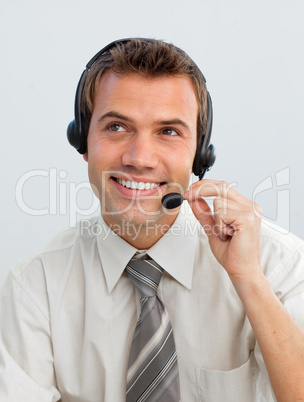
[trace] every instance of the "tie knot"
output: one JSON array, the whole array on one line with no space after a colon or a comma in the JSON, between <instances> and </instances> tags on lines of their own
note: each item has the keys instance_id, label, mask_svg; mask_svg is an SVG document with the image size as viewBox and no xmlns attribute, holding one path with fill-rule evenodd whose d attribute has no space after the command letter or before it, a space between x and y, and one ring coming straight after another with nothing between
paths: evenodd
<instances>
[{"instance_id":1,"label":"tie knot","mask_svg":"<svg viewBox=\"0 0 304 402\"><path fill-rule=\"evenodd\" d=\"M131 259L126 268L126 272L136 287L139 291L142 298L155 296L157 292L158 287L163 271L163 270L155 261L151 259L141 260L135 259Z\"/></svg>"}]
</instances>

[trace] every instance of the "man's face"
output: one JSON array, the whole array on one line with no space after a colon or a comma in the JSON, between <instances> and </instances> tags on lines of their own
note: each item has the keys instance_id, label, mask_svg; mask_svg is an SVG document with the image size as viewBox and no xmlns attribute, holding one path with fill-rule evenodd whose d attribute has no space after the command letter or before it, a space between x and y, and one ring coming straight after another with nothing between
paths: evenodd
<instances>
[{"instance_id":1,"label":"man's face","mask_svg":"<svg viewBox=\"0 0 304 402\"><path fill-rule=\"evenodd\" d=\"M198 105L193 85L190 79L184 76L175 76L155 78L147 78L135 73L119 75L109 71L101 79L96 95L88 136L88 153L83 156L88 161L89 177L95 193L100 199L103 217L109 226L126 223L135 225L156 224L172 224L175 217L162 207L161 199L164 194L174 191L181 192L186 191L192 170L192 166L196 148L196 138Z\"/></svg>"}]
</instances>

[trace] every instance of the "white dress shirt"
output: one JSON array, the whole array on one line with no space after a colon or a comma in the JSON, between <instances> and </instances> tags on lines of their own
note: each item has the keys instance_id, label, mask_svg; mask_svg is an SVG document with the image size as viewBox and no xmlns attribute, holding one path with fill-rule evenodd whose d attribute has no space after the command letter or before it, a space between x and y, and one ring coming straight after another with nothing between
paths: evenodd
<instances>
[{"instance_id":1,"label":"white dress shirt","mask_svg":"<svg viewBox=\"0 0 304 402\"><path fill-rule=\"evenodd\" d=\"M108 229L104 221L100 218L83 222L77 227L61 234L41 251L12 269L1 291L0 302L0 401L21 402L120 402L125 401L125 387L129 352L140 307L137 290L124 272L125 266L137 250ZM261 354L242 304L225 270L218 264L209 248L208 239L186 205L169 231L147 252L165 270L159 286L159 296L168 311L174 333L178 358L182 402L202 401L211 402L266 402L275 401ZM304 253L303 242L291 234L285 235L263 223L262 228L262 264L264 272L276 294L299 325L304 329Z\"/></svg>"}]
</instances>

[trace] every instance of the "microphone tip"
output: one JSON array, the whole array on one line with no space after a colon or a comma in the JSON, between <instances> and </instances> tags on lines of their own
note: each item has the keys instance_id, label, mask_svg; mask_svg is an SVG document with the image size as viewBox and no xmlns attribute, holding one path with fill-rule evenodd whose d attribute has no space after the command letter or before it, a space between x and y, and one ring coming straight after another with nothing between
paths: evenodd
<instances>
[{"instance_id":1,"label":"microphone tip","mask_svg":"<svg viewBox=\"0 0 304 402\"><path fill-rule=\"evenodd\" d=\"M182 204L184 200L183 196L179 193L177 193L171 192L173 193L169 193L164 196L163 197L161 201L163 206L167 209L173 209L178 207Z\"/></svg>"}]
</instances>

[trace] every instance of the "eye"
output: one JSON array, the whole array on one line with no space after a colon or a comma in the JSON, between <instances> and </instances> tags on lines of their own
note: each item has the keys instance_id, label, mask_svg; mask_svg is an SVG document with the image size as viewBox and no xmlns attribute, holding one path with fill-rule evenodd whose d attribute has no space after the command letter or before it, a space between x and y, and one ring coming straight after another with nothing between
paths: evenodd
<instances>
[{"instance_id":1,"label":"eye","mask_svg":"<svg viewBox=\"0 0 304 402\"><path fill-rule=\"evenodd\" d=\"M174 136L179 135L177 131L173 129L169 128L166 128L162 130L162 134L170 136Z\"/></svg>"},{"instance_id":2,"label":"eye","mask_svg":"<svg viewBox=\"0 0 304 402\"><path fill-rule=\"evenodd\" d=\"M108 129L108 130L116 132L127 131L123 128L125 127L123 127L119 124L113 123L115 124L111 124L107 127Z\"/></svg>"}]
</instances>

